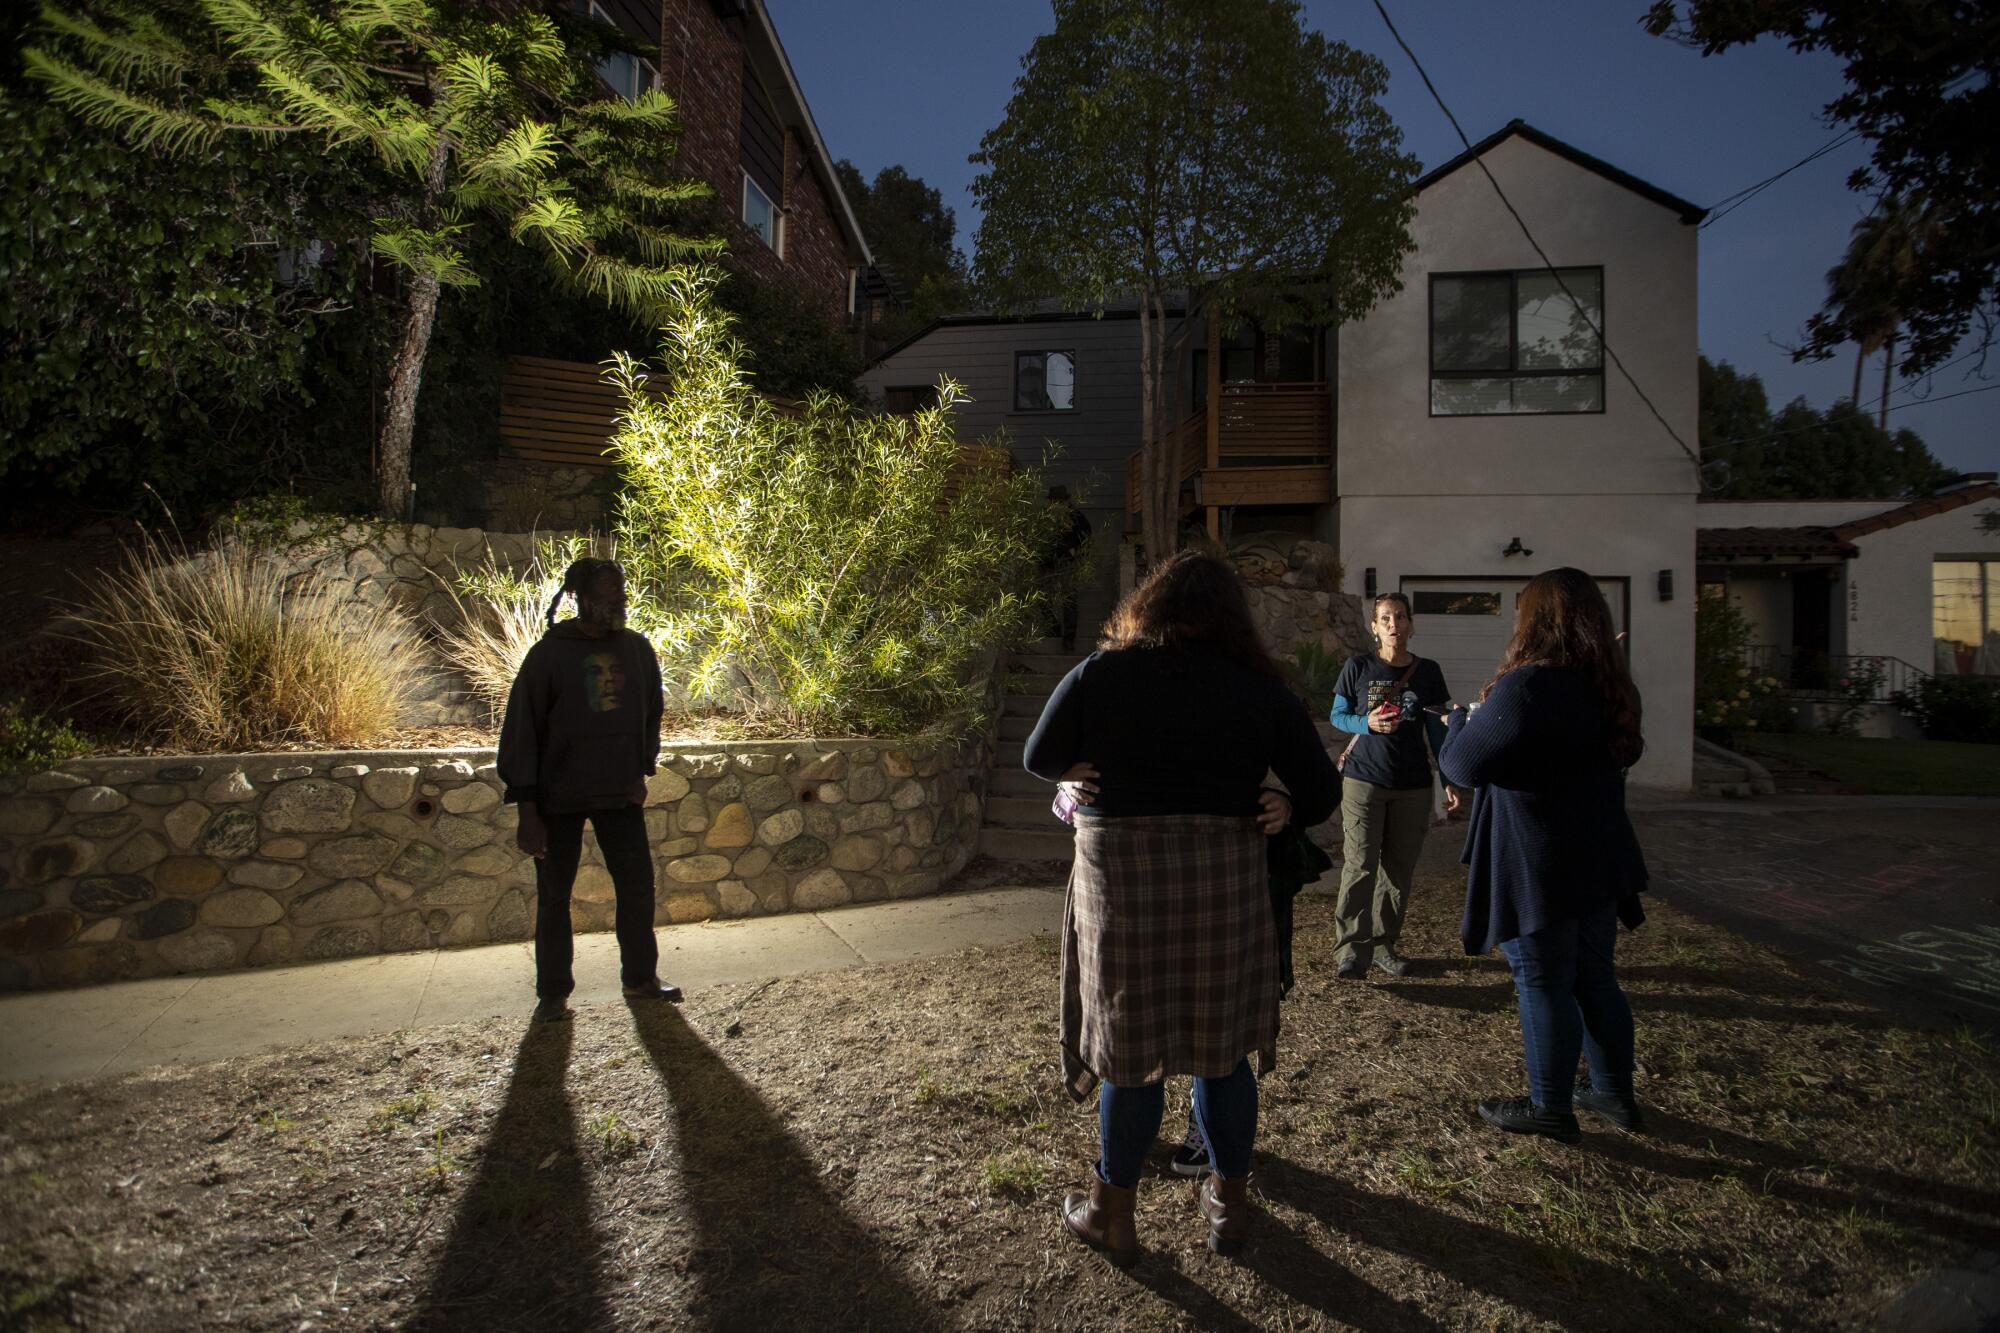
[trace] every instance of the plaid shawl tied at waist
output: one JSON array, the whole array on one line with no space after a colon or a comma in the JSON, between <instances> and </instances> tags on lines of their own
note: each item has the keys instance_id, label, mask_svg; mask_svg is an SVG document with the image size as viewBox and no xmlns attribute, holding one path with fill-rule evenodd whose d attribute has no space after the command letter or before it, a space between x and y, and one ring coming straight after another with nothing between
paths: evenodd
<instances>
[{"instance_id":1,"label":"plaid shawl tied at waist","mask_svg":"<svg viewBox=\"0 0 2000 1333\"><path fill-rule=\"evenodd\" d=\"M1102 1079L1124 1087L1147 1084L1171 1075L1226 1077L1248 1053L1261 1074L1274 1066L1279 994L1275 933L1267 881L1266 840L1253 818L1184 815L1077 819L1074 860L1066 897L1062 975L1061 1038L1066 1086L1081 1101Z\"/></svg>"}]
</instances>

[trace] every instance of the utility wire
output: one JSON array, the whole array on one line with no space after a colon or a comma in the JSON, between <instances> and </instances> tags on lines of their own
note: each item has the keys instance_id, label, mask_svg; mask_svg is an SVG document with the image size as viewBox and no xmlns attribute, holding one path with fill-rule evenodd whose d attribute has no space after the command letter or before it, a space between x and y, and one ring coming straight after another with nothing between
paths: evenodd
<instances>
[{"instance_id":1,"label":"utility wire","mask_svg":"<svg viewBox=\"0 0 2000 1333\"><path fill-rule=\"evenodd\" d=\"M1473 153L1472 160L1480 169L1560 289L1571 302L1572 307L1596 336L1605 354L1662 427L1697 468L1701 466L1700 456L1677 432L1642 388L1605 337L1600 324L1589 315L1583 304L1569 288L1550 258L1480 156ZM1450 123L1468 154L1472 147L1469 139L1413 51L1397 29L1380 0L1373 0L1374 5L1397 44L1411 61L1424 85Z\"/></svg>"},{"instance_id":2,"label":"utility wire","mask_svg":"<svg viewBox=\"0 0 2000 1333\"><path fill-rule=\"evenodd\" d=\"M1710 206L1709 215L1699 226L1697 230L1706 230L1754 198L1760 193L1793 172L1859 137L1860 130L1850 130L1790 166L1759 182L1722 199Z\"/></svg>"},{"instance_id":3,"label":"utility wire","mask_svg":"<svg viewBox=\"0 0 2000 1333\"><path fill-rule=\"evenodd\" d=\"M1716 448L1767 441L1809 431L1825 429L1824 420L1808 424L1766 431L1759 434L1711 442L1711 447ZM1896 410L1903 411L1929 404L1942 402L1957 398L2000 390L2000 383L1916 400L1900 405ZM1864 417L1881 402L1879 398L1857 409Z\"/></svg>"}]
</instances>

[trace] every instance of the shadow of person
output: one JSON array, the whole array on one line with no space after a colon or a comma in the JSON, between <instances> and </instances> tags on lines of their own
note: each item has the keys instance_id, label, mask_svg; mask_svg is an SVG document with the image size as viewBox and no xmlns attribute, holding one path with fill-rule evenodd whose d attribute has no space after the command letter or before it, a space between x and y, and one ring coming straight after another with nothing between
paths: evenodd
<instances>
[{"instance_id":1,"label":"shadow of person","mask_svg":"<svg viewBox=\"0 0 2000 1333\"><path fill-rule=\"evenodd\" d=\"M675 1313L675 1322L706 1328L759 1328L811 1324L827 1328L930 1329L950 1322L935 1303L913 1291L882 1255L882 1242L849 1216L820 1184L820 1166L782 1125L758 1093L692 1030L674 1006L642 1001L631 1005L635 1029L660 1078L675 1117L681 1185L694 1234L687 1244L688 1268L697 1289L690 1308Z\"/></svg>"},{"instance_id":2,"label":"shadow of person","mask_svg":"<svg viewBox=\"0 0 2000 1333\"><path fill-rule=\"evenodd\" d=\"M1333 1322L1364 1330L1428 1330L1442 1327L1415 1305L1397 1300L1323 1254L1301 1234L1267 1212L1257 1217L1244 1249L1242 1263L1262 1281L1300 1305L1317 1311Z\"/></svg>"},{"instance_id":3,"label":"shadow of person","mask_svg":"<svg viewBox=\"0 0 2000 1333\"><path fill-rule=\"evenodd\" d=\"M598 1258L606 1242L593 1224L589 1189L578 1154L577 1129L564 1087L572 1040L572 1023L531 1025L518 1046L504 1102L479 1153L442 1254L409 1327L422 1330L591 1329L610 1327L613 1319L601 1281Z\"/></svg>"},{"instance_id":4,"label":"shadow of person","mask_svg":"<svg viewBox=\"0 0 2000 1333\"><path fill-rule=\"evenodd\" d=\"M1260 1187L1267 1196L1315 1217L1364 1244L1402 1254L1449 1279L1483 1292L1558 1326L1579 1328L1686 1327L1691 1323L1737 1327L1747 1315L1745 1293L1727 1290L1685 1265L1657 1256L1664 1275L1655 1281L1605 1261L1566 1251L1553 1255L1548 1244L1396 1196L1378 1194L1282 1158L1271 1157L1259 1174ZM1392 1307L1395 1318L1415 1315L1404 1307Z\"/></svg>"},{"instance_id":5,"label":"shadow of person","mask_svg":"<svg viewBox=\"0 0 2000 1333\"><path fill-rule=\"evenodd\" d=\"M1968 1186L1953 1180L1915 1178L1887 1170L1810 1156L1787 1147L1656 1111L1648 1111L1649 1137L1610 1133L1593 1143L1605 1156L1637 1168L1692 1180L1709 1180L1723 1174L1739 1174L1758 1191L1788 1202L1840 1215L1852 1209L1883 1216L1907 1229L1926 1232L1946 1240L1976 1240L1988 1248L2000 1249L2000 1192ZM1846 1189L1797 1178L1831 1171L1847 1177L1860 1188ZM1665 1150L1667 1144L1687 1151L1685 1155Z\"/></svg>"}]
</instances>

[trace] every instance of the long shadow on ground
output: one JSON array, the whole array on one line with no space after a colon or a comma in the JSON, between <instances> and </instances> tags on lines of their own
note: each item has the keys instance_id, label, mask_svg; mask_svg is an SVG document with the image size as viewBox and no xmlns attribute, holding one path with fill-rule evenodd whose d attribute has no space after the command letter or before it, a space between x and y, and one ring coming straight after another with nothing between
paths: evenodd
<instances>
[{"instance_id":1,"label":"long shadow on ground","mask_svg":"<svg viewBox=\"0 0 2000 1333\"><path fill-rule=\"evenodd\" d=\"M507 1094L483 1149L432 1281L408 1327L425 1330L606 1329L614 1322L603 1290L598 1259L606 1243L591 1221L591 1198L578 1153L577 1132L564 1087L572 1040L571 1023L531 1025L518 1046Z\"/></svg>"},{"instance_id":2,"label":"long shadow on ground","mask_svg":"<svg viewBox=\"0 0 2000 1333\"><path fill-rule=\"evenodd\" d=\"M1743 1294L1723 1288L1684 1265L1661 1260L1662 1275L1655 1280L1613 1264L1569 1252L1555 1252L1544 1243L1396 1196L1382 1195L1282 1158L1270 1158L1258 1176L1259 1188L1271 1198L1317 1218L1364 1244L1403 1254L1449 1278L1559 1326L1571 1328L1687 1327L1738 1327L1746 1314ZM1378 1308L1390 1328L1413 1313L1388 1304Z\"/></svg>"},{"instance_id":3,"label":"long shadow on ground","mask_svg":"<svg viewBox=\"0 0 2000 1333\"><path fill-rule=\"evenodd\" d=\"M688 1267L698 1290L689 1307L676 1313L676 1322L693 1327L738 1329L810 1326L880 1330L925 1329L945 1326L951 1321L934 1303L912 1290L883 1256L882 1242L859 1225L820 1184L817 1164L784 1128L758 1093L699 1037L672 1006L643 1002L632 1006L636 1029L674 1108L684 1191L695 1235L689 1241Z\"/></svg>"}]
</instances>

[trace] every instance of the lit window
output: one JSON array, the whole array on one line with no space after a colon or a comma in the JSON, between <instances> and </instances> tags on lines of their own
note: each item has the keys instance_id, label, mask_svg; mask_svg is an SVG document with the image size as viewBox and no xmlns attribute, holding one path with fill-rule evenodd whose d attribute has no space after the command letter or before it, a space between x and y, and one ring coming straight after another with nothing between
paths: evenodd
<instances>
[{"instance_id":1,"label":"lit window","mask_svg":"<svg viewBox=\"0 0 2000 1333\"><path fill-rule=\"evenodd\" d=\"M743 182L742 221L773 250L780 250L780 214L771 199L746 171Z\"/></svg>"},{"instance_id":2,"label":"lit window","mask_svg":"<svg viewBox=\"0 0 2000 1333\"><path fill-rule=\"evenodd\" d=\"M1438 415L1592 413L1604 410L1602 269L1593 268L1433 276L1431 283L1431 414Z\"/></svg>"},{"instance_id":3,"label":"lit window","mask_svg":"<svg viewBox=\"0 0 2000 1333\"><path fill-rule=\"evenodd\" d=\"M1075 372L1074 354L1068 351L1017 352L1015 363L1015 411L1065 411L1074 409Z\"/></svg>"},{"instance_id":4,"label":"lit window","mask_svg":"<svg viewBox=\"0 0 2000 1333\"><path fill-rule=\"evenodd\" d=\"M2000 675L2000 560L1940 560L1933 563L1934 627L1934 670L1937 675Z\"/></svg>"}]
</instances>

